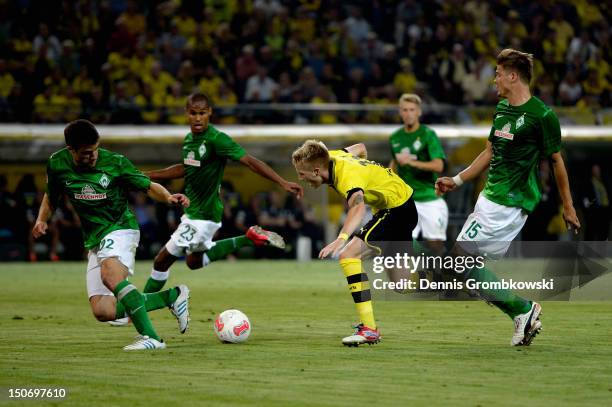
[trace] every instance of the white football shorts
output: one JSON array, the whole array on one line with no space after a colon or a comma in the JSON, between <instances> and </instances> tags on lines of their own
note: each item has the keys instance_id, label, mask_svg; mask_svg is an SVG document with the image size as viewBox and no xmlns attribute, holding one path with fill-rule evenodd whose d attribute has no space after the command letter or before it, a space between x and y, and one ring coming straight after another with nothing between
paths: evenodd
<instances>
[{"instance_id":1,"label":"white football shorts","mask_svg":"<svg viewBox=\"0 0 612 407\"><path fill-rule=\"evenodd\" d=\"M448 220L449 216L448 207L444 199L437 199L432 201L422 202L415 201L415 205L418 213L418 221L417 225L413 230L412 235L413 239L417 239L420 233L422 233L423 238L427 240L435 240L446 241L446 232L448 224Z\"/></svg>"},{"instance_id":2,"label":"white football shorts","mask_svg":"<svg viewBox=\"0 0 612 407\"><path fill-rule=\"evenodd\" d=\"M485 254L494 258L502 257L508 249L511 243L519 233L523 227L527 219L528 215L522 208L505 206L493 202L480 194L473 212L468 217L462 229L457 238L457 242L479 242L471 247L478 247L478 254ZM472 255L474 250L468 250ZM464 247L469 247L472 245L467 245Z\"/></svg>"},{"instance_id":3,"label":"white football shorts","mask_svg":"<svg viewBox=\"0 0 612 407\"><path fill-rule=\"evenodd\" d=\"M103 284L101 276L101 262L108 258L117 258L128 270L129 276L133 275L134 271L135 258L136 250L139 243L140 231L131 229L122 229L111 232L102 239L97 248L92 249L88 252L87 279L87 290L89 299L95 295L115 295L112 291Z\"/></svg>"},{"instance_id":4,"label":"white football shorts","mask_svg":"<svg viewBox=\"0 0 612 407\"><path fill-rule=\"evenodd\" d=\"M195 220L189 219L186 215L182 215L180 224L171 236L170 240L166 244L166 248L171 255L178 257L195 252L203 252L212 248L215 244L212 240L217 230L221 227L221 223L203 220Z\"/></svg>"}]
</instances>

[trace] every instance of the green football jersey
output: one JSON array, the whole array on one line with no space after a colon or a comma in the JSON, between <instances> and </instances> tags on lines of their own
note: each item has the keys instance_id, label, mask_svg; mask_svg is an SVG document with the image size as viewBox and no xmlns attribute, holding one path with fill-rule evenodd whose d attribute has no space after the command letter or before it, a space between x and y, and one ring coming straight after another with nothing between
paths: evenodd
<instances>
[{"instance_id":1,"label":"green football jersey","mask_svg":"<svg viewBox=\"0 0 612 407\"><path fill-rule=\"evenodd\" d=\"M150 179L139 171L128 159L119 154L100 148L98 158L94 167L85 169L76 167L69 150L65 148L52 154L47 163L47 191L52 207L56 208L61 194L67 195L81 221L85 248L90 249L96 247L104 236L113 231L123 229L139 229L135 216L128 206L127 192L134 190L147 191L151 183Z\"/></svg>"},{"instance_id":2,"label":"green football jersey","mask_svg":"<svg viewBox=\"0 0 612 407\"><path fill-rule=\"evenodd\" d=\"M502 205L522 208L529 212L533 211L541 198L541 194L537 179L539 161L561 150L561 134L559 121L555 113L537 97L531 97L527 102L519 106L511 106L506 99L497 104L491 131L488 139L492 144L493 154L490 163L488 177L483 193L489 200Z\"/></svg>"},{"instance_id":3,"label":"green football jersey","mask_svg":"<svg viewBox=\"0 0 612 407\"><path fill-rule=\"evenodd\" d=\"M420 161L430 161L438 158L445 161L446 157L439 140L434 130L422 124L415 132L406 132L403 127L394 132L390 138L390 145L392 158L395 159L396 154L401 153L410 153L413 159ZM437 178L437 174L433 172L420 170L409 166L399 166L398 164L397 169L398 175L414 190L413 199L420 202L435 200L439 198L435 192L435 182Z\"/></svg>"},{"instance_id":4,"label":"green football jersey","mask_svg":"<svg viewBox=\"0 0 612 407\"><path fill-rule=\"evenodd\" d=\"M184 140L182 152L185 175L185 193L191 201L190 206L185 209L185 213L190 219L220 222L222 218L223 206L220 197L219 192L227 159L240 160L247 152L227 135L209 124L205 132L198 134L188 133Z\"/></svg>"}]
</instances>

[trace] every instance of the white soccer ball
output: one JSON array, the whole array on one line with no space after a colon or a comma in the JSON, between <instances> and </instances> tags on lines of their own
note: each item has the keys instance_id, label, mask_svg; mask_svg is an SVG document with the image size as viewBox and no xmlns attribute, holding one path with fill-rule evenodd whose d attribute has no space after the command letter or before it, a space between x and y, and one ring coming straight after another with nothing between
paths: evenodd
<instances>
[{"instance_id":1,"label":"white soccer ball","mask_svg":"<svg viewBox=\"0 0 612 407\"><path fill-rule=\"evenodd\" d=\"M240 343L247 340L251 331L251 324L247 316L243 312L233 309L231 310L227 310L218 315L215 321L213 329L220 341L227 343Z\"/></svg>"}]
</instances>

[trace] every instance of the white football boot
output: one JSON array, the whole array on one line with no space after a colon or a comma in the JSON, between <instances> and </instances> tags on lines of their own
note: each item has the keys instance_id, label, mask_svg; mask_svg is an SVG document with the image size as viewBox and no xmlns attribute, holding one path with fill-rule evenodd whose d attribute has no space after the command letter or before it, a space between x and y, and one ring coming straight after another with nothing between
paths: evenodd
<instances>
[{"instance_id":1,"label":"white football boot","mask_svg":"<svg viewBox=\"0 0 612 407\"><path fill-rule=\"evenodd\" d=\"M190 292L187 286L183 284L178 286L180 292L179 295L175 301L170 307L171 312L176 318L178 322L179 326L179 330L181 334L185 333L189 325L190 319L188 306L190 296L189 294Z\"/></svg>"},{"instance_id":2,"label":"white football boot","mask_svg":"<svg viewBox=\"0 0 612 407\"><path fill-rule=\"evenodd\" d=\"M124 347L123 350L128 351L145 350L149 350L166 349L166 344L161 340L159 341L148 336L144 336L138 335L135 342L131 344Z\"/></svg>"},{"instance_id":3,"label":"white football boot","mask_svg":"<svg viewBox=\"0 0 612 407\"><path fill-rule=\"evenodd\" d=\"M515 330L511 342L511 346L529 346L533 339L542 329L542 324L538 317L541 315L541 306L536 302L532 302L531 309L526 313L518 315L514 318Z\"/></svg>"},{"instance_id":4,"label":"white football boot","mask_svg":"<svg viewBox=\"0 0 612 407\"><path fill-rule=\"evenodd\" d=\"M123 327L128 325L130 321L129 317L125 317L123 318L119 318L111 321L107 321L110 326L117 327Z\"/></svg>"},{"instance_id":5,"label":"white football boot","mask_svg":"<svg viewBox=\"0 0 612 407\"><path fill-rule=\"evenodd\" d=\"M354 326L356 330L354 334L343 338L342 341L343 345L351 347L356 347L360 345L365 344L371 345L380 342L381 336L379 330L370 328L361 323Z\"/></svg>"}]
</instances>

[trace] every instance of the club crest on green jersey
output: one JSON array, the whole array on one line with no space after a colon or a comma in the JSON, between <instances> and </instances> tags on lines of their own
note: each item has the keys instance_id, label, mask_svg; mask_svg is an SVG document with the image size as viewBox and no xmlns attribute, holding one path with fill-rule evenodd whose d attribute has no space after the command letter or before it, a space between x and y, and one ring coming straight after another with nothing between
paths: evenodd
<instances>
[{"instance_id":1,"label":"club crest on green jersey","mask_svg":"<svg viewBox=\"0 0 612 407\"><path fill-rule=\"evenodd\" d=\"M195 159L195 152L193 151L189 151L187 155L187 158L184 159L184 164L187 165L191 166L200 167L201 165L200 161Z\"/></svg>"},{"instance_id":2,"label":"club crest on green jersey","mask_svg":"<svg viewBox=\"0 0 612 407\"><path fill-rule=\"evenodd\" d=\"M87 184L86 185L82 187L81 193L75 193L74 195L75 199L82 200L99 200L106 199L106 193L97 193L95 189L91 186L91 185Z\"/></svg>"},{"instance_id":3,"label":"club crest on green jersey","mask_svg":"<svg viewBox=\"0 0 612 407\"><path fill-rule=\"evenodd\" d=\"M199 150L198 150L200 158L201 158L205 155L206 151L206 149L205 142L203 142L199 148Z\"/></svg>"},{"instance_id":4,"label":"club crest on green jersey","mask_svg":"<svg viewBox=\"0 0 612 407\"><path fill-rule=\"evenodd\" d=\"M413 144L413 147L415 151L420 149L422 145L420 138L417 138Z\"/></svg>"},{"instance_id":5,"label":"club crest on green jersey","mask_svg":"<svg viewBox=\"0 0 612 407\"><path fill-rule=\"evenodd\" d=\"M525 119L524 118L525 114L522 114L517 120L515 126L516 129L520 128L524 123Z\"/></svg>"},{"instance_id":6,"label":"club crest on green jersey","mask_svg":"<svg viewBox=\"0 0 612 407\"><path fill-rule=\"evenodd\" d=\"M110 180L106 174L103 174L99 181L100 185L106 189L110 183Z\"/></svg>"},{"instance_id":7,"label":"club crest on green jersey","mask_svg":"<svg viewBox=\"0 0 612 407\"><path fill-rule=\"evenodd\" d=\"M410 159L415 160L417 159L417 156L414 154L412 152L409 147L405 147L400 150L401 155L402 154L408 154L410 158Z\"/></svg>"}]
</instances>

